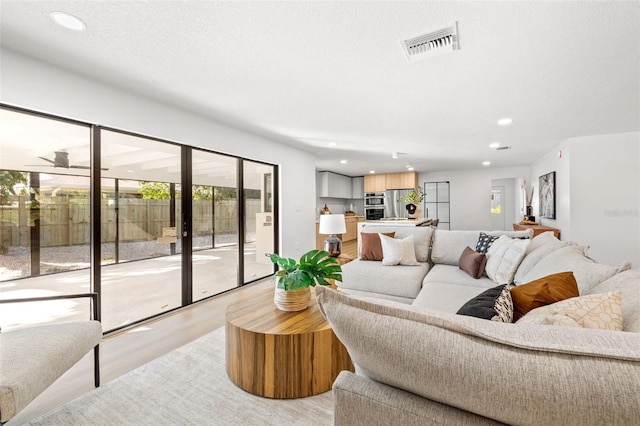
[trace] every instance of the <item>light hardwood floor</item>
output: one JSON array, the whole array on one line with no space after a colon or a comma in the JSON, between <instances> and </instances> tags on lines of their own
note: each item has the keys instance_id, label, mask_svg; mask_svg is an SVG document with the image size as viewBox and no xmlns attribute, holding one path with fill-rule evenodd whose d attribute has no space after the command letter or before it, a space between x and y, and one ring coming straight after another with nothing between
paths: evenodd
<instances>
[{"instance_id":1,"label":"light hardwood floor","mask_svg":"<svg viewBox=\"0 0 640 426\"><path fill-rule=\"evenodd\" d=\"M101 360L101 379L104 384L208 333L224 325L226 306L234 300L273 285L271 279L266 279L194 304L163 316L124 330L106 335L100 346ZM92 390L93 386L93 361L92 351L28 406L5 426L16 426L27 422ZM342 253L354 258L357 256L357 241L351 241L343 244Z\"/></svg>"}]
</instances>

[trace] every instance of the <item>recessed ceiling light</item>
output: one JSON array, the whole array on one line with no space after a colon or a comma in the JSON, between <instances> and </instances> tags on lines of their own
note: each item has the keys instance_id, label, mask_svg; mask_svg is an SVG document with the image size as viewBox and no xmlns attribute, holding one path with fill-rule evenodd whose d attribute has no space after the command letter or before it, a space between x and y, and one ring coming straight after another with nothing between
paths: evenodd
<instances>
[{"instance_id":1,"label":"recessed ceiling light","mask_svg":"<svg viewBox=\"0 0 640 426\"><path fill-rule=\"evenodd\" d=\"M499 147L500 145L500 143L496 142L489 144L489 147L495 149Z\"/></svg>"},{"instance_id":2,"label":"recessed ceiling light","mask_svg":"<svg viewBox=\"0 0 640 426\"><path fill-rule=\"evenodd\" d=\"M487 166L491 164L491 162L489 161L484 161L482 164L485 166Z\"/></svg>"},{"instance_id":3,"label":"recessed ceiling light","mask_svg":"<svg viewBox=\"0 0 640 426\"><path fill-rule=\"evenodd\" d=\"M375 170L370 170L369 172L370 174L374 174L375 172Z\"/></svg>"},{"instance_id":4,"label":"recessed ceiling light","mask_svg":"<svg viewBox=\"0 0 640 426\"><path fill-rule=\"evenodd\" d=\"M336 147L337 145L337 143L335 142L329 142L328 145L330 147Z\"/></svg>"},{"instance_id":5,"label":"recessed ceiling light","mask_svg":"<svg viewBox=\"0 0 640 426\"><path fill-rule=\"evenodd\" d=\"M398 159L398 154L397 152L393 152L392 155L392 159Z\"/></svg>"},{"instance_id":6,"label":"recessed ceiling light","mask_svg":"<svg viewBox=\"0 0 640 426\"><path fill-rule=\"evenodd\" d=\"M406 170L413 171L414 171L414 167L410 166L406 168L408 169Z\"/></svg>"},{"instance_id":7,"label":"recessed ceiling light","mask_svg":"<svg viewBox=\"0 0 640 426\"><path fill-rule=\"evenodd\" d=\"M55 11L50 13L51 19L58 24L63 27L75 31L83 31L86 29L86 25L83 21L76 17L70 14L63 12Z\"/></svg>"},{"instance_id":8,"label":"recessed ceiling light","mask_svg":"<svg viewBox=\"0 0 640 426\"><path fill-rule=\"evenodd\" d=\"M499 120L498 121L498 125L499 125L503 126L508 125L512 123L512 119L510 118L503 118Z\"/></svg>"},{"instance_id":9,"label":"recessed ceiling light","mask_svg":"<svg viewBox=\"0 0 640 426\"><path fill-rule=\"evenodd\" d=\"M347 162L347 160L345 159L341 160L340 161L341 164L346 164Z\"/></svg>"}]
</instances>

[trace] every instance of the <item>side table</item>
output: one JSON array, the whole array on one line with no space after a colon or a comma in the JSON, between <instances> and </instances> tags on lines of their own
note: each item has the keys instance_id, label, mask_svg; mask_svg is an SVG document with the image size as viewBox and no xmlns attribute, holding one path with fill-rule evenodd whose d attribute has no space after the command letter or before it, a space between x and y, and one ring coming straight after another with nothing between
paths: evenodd
<instances>
[{"instance_id":1,"label":"side table","mask_svg":"<svg viewBox=\"0 0 640 426\"><path fill-rule=\"evenodd\" d=\"M554 228L538 225L518 224L514 223L513 226L514 231L532 229L533 233L533 237L534 237L541 233L551 231L553 232L556 238L560 239L560 230Z\"/></svg>"},{"instance_id":2,"label":"side table","mask_svg":"<svg viewBox=\"0 0 640 426\"><path fill-rule=\"evenodd\" d=\"M286 312L278 310L273 302L273 289L265 289L230 303L226 311L226 370L230 379L243 390L261 396L272 398L300 398L329 391L340 370L354 371L353 365L345 347L338 339L318 308L314 293L312 288L312 301L307 309L297 312Z\"/></svg>"}]
</instances>

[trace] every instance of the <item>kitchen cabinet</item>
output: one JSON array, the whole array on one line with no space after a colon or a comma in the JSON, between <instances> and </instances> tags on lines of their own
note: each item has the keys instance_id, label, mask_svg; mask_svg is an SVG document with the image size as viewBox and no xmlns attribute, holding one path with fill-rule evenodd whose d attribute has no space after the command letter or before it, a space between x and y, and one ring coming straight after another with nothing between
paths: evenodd
<instances>
[{"instance_id":1,"label":"kitchen cabinet","mask_svg":"<svg viewBox=\"0 0 640 426\"><path fill-rule=\"evenodd\" d=\"M386 189L417 189L418 185L418 176L417 172L413 171L407 172L391 173L385 174L385 181Z\"/></svg>"},{"instance_id":2,"label":"kitchen cabinet","mask_svg":"<svg viewBox=\"0 0 640 426\"><path fill-rule=\"evenodd\" d=\"M359 221L363 221L365 219L362 217L350 216L352 217L345 217L346 227L346 233L342 235L342 241L344 242L354 240L357 238L357 225Z\"/></svg>"},{"instance_id":3,"label":"kitchen cabinet","mask_svg":"<svg viewBox=\"0 0 640 426\"><path fill-rule=\"evenodd\" d=\"M364 197L364 177L360 176L361 177L354 177L351 179L352 185L352 199L363 199Z\"/></svg>"},{"instance_id":4,"label":"kitchen cabinet","mask_svg":"<svg viewBox=\"0 0 640 426\"><path fill-rule=\"evenodd\" d=\"M316 222L316 249L321 250L323 250L324 241L329 236L322 234L319 233L319 222Z\"/></svg>"},{"instance_id":5,"label":"kitchen cabinet","mask_svg":"<svg viewBox=\"0 0 640 426\"><path fill-rule=\"evenodd\" d=\"M324 171L318 173L318 177L320 185L319 197L331 198L350 199L352 198L352 186L351 177L331 172Z\"/></svg>"},{"instance_id":6,"label":"kitchen cabinet","mask_svg":"<svg viewBox=\"0 0 640 426\"><path fill-rule=\"evenodd\" d=\"M364 176L364 193L383 192L386 190L386 178L385 174L372 174Z\"/></svg>"},{"instance_id":7,"label":"kitchen cabinet","mask_svg":"<svg viewBox=\"0 0 640 426\"><path fill-rule=\"evenodd\" d=\"M358 223L364 221L364 216L346 216L345 218L346 230L345 234L338 235L343 242L351 241L357 239L358 227ZM319 223L316 223L316 249L323 250L324 242L329 235L319 234Z\"/></svg>"}]
</instances>

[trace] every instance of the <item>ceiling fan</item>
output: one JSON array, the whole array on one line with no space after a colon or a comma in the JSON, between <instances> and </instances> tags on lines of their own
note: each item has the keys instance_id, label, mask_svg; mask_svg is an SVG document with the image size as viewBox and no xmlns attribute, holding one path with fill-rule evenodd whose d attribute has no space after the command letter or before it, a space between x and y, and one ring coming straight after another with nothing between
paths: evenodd
<instances>
[{"instance_id":1,"label":"ceiling fan","mask_svg":"<svg viewBox=\"0 0 640 426\"><path fill-rule=\"evenodd\" d=\"M62 168L70 169L68 168L83 169L90 169L90 166L72 165L69 162L69 153L65 151L55 151L55 156L53 160L45 157L39 156L39 158L48 162L53 165L47 167ZM42 165L26 165L29 166L38 166L42 167ZM108 170L108 168L101 168L101 170Z\"/></svg>"}]
</instances>

